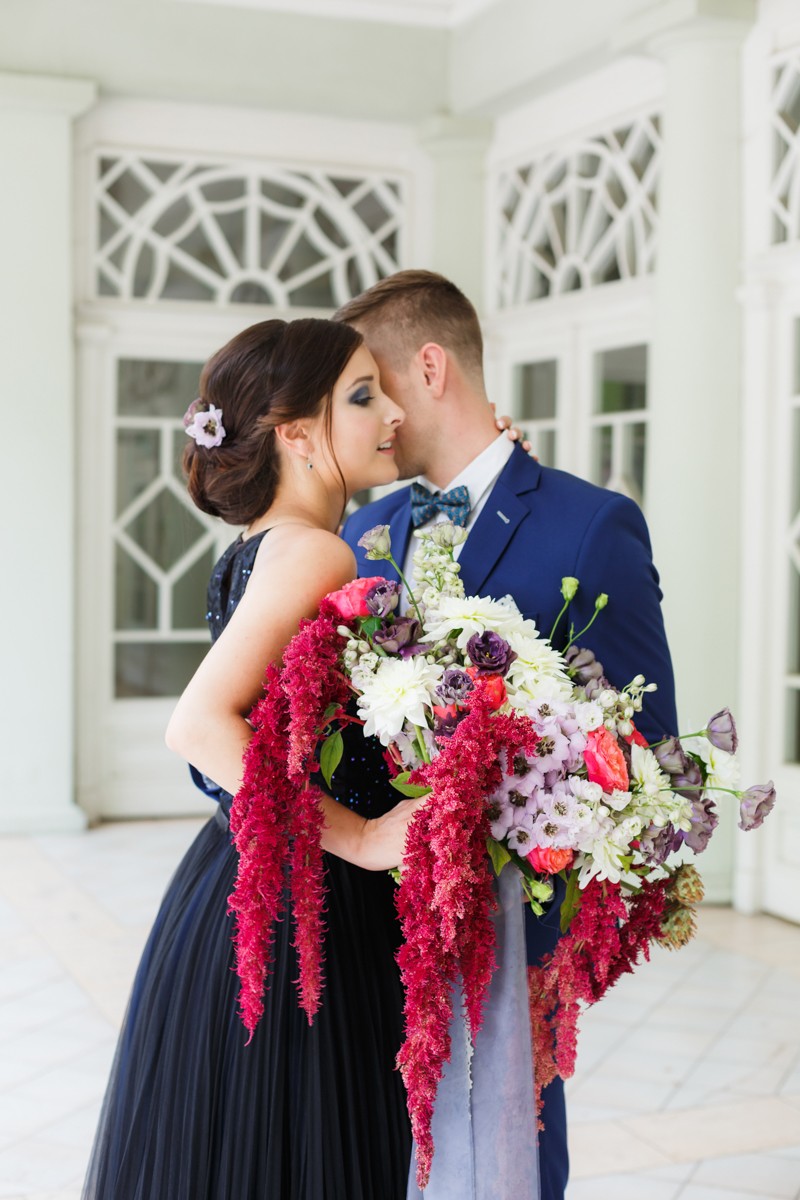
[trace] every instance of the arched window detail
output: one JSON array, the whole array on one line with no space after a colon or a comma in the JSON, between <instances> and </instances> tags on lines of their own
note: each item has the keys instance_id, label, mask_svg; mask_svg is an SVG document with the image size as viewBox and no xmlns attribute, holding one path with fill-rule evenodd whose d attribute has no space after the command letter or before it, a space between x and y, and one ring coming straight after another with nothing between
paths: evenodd
<instances>
[{"instance_id":1,"label":"arched window detail","mask_svg":"<svg viewBox=\"0 0 800 1200\"><path fill-rule=\"evenodd\" d=\"M576 141L570 146L504 170L499 177L495 194L498 247L495 303L501 310L551 296L650 273L654 267L658 227L657 200L661 141L658 116L651 114L640 117L621 128Z\"/></svg>"},{"instance_id":2,"label":"arched window detail","mask_svg":"<svg viewBox=\"0 0 800 1200\"><path fill-rule=\"evenodd\" d=\"M128 153L97 157L95 287L97 296L152 301L175 300L204 302L220 306L238 303L271 305L277 307L335 308L401 266L405 211L404 186L400 178L378 173L348 175L346 171L302 170L255 162L227 165L190 161L165 161Z\"/></svg>"}]
</instances>

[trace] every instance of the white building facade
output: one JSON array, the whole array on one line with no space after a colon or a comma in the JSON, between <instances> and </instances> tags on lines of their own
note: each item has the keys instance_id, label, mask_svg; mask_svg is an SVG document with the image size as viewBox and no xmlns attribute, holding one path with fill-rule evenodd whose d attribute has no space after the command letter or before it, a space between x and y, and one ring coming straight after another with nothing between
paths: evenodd
<instances>
[{"instance_id":1,"label":"white building facade","mask_svg":"<svg viewBox=\"0 0 800 1200\"><path fill-rule=\"evenodd\" d=\"M646 511L662 581L683 726L695 729L726 703L739 717L747 782L775 778L780 804L763 830L744 839L730 810L703 864L709 896L800 921L800 20L792 0L568 0L555 15L544 0L157 0L107 10L96 0L73 5L41 0L35 11L12 2L0 15L0 145L2 152L0 299L6 411L2 522L6 576L2 700L6 767L0 825L7 832L80 829L90 820L198 812L184 769L162 746L170 706L207 646L203 602L207 574L230 532L194 511L180 483L181 414L193 398L203 360L239 328L270 316L325 315L379 278L406 266L428 266L452 277L477 303L485 325L490 395L529 431L542 460L630 494Z\"/></svg>"}]
</instances>

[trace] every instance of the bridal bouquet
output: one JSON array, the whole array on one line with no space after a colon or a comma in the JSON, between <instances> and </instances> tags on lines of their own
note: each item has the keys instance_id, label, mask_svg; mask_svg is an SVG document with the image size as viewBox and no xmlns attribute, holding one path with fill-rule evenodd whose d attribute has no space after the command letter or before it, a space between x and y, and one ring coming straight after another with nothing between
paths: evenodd
<instances>
[{"instance_id":1,"label":"bridal bouquet","mask_svg":"<svg viewBox=\"0 0 800 1200\"><path fill-rule=\"evenodd\" d=\"M341 726L355 719L383 744L393 784L404 796L432 796L410 824L397 900L404 942L398 956L405 992L406 1039L397 1059L406 1084L421 1187L425 1186L433 1154L431 1122L438 1083L449 1056L453 985L459 984L472 1037L477 1035L494 966L494 875L511 864L535 913L552 899L555 874L566 880L559 946L529 977L537 1095L558 1073L566 1079L574 1070L579 1005L593 1003L656 944L680 947L694 933L693 906L703 897L699 874L688 862L669 867L667 859L676 849L704 850L717 823L714 794L729 791L739 800L741 829L758 827L776 800L773 786L736 789L736 728L728 709L716 714L702 731L649 746L634 724L650 685L639 675L621 691L611 686L591 650L577 644L609 601L599 595L589 626L570 635L561 654L509 598L466 597L453 552L466 533L445 521L422 534L415 558L416 585L404 615L399 606L401 585L379 576L355 581L324 599L317 619L306 623L287 648L282 670L269 669L265 695L252 716L255 731L231 817L241 865L230 906L237 916L237 957L243 1018L251 1033L260 1017L274 921L279 914L286 875L289 870L300 966L301 1002L311 1020L320 1003L324 889L316 770L330 783L343 752ZM370 559L393 561L388 527L378 526L360 540ZM564 578L556 630L579 586L578 579Z\"/></svg>"}]
</instances>

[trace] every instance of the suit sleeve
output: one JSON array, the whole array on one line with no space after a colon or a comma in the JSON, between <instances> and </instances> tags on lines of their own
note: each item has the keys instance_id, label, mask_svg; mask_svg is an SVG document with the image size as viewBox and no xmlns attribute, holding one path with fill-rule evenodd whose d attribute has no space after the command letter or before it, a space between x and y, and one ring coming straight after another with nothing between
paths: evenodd
<instances>
[{"instance_id":1,"label":"suit sleeve","mask_svg":"<svg viewBox=\"0 0 800 1200\"><path fill-rule=\"evenodd\" d=\"M591 648L604 667L606 676L615 687L623 687L638 673L657 685L657 691L645 695L643 712L636 719L637 726L651 743L678 731L673 673L661 607L662 596L658 574L653 562L649 535L644 518L636 503L617 494L595 514L587 529L577 557L575 574L580 582L580 589L570 608L570 619L579 631L591 617L596 596L602 592L608 593L608 605L598 616L590 631L579 641Z\"/></svg>"}]
</instances>

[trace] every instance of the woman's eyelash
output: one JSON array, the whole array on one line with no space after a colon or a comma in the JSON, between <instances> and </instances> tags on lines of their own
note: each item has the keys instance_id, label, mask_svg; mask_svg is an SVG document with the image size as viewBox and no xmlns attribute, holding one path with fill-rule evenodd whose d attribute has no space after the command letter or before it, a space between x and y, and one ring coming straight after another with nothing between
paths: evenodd
<instances>
[{"instance_id":1,"label":"woman's eyelash","mask_svg":"<svg viewBox=\"0 0 800 1200\"><path fill-rule=\"evenodd\" d=\"M366 406L372 398L372 395L368 387L364 387L352 394L350 398L350 403L356 404L362 406Z\"/></svg>"}]
</instances>

